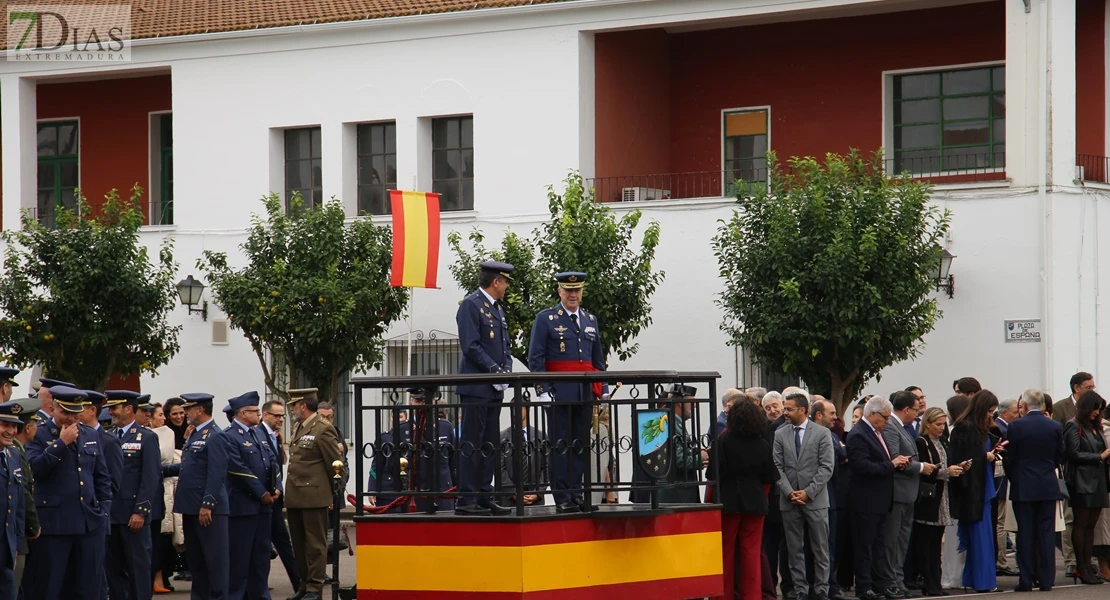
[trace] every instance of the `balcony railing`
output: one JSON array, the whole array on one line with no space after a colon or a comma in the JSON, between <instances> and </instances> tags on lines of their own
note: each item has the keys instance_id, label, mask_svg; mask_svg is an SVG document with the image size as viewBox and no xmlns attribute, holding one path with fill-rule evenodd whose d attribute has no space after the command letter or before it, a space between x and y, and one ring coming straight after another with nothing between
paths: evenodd
<instances>
[{"instance_id":1,"label":"balcony railing","mask_svg":"<svg viewBox=\"0 0 1110 600\"><path fill-rule=\"evenodd\" d=\"M1077 154L1076 162L1079 172L1079 178L1084 181L1102 183L1110 183L1110 157L1086 154Z\"/></svg>"},{"instance_id":2,"label":"balcony railing","mask_svg":"<svg viewBox=\"0 0 1110 600\"><path fill-rule=\"evenodd\" d=\"M735 171L707 171L603 177L586 179L586 185L595 189L595 199L600 202L620 202L704 198L734 197L745 186L753 187L766 186L769 180L766 168L739 174ZM901 157L884 161L887 173L892 175L908 171L911 177L936 185L1005 181L1005 153L989 154L968 154L947 156Z\"/></svg>"},{"instance_id":3,"label":"balcony railing","mask_svg":"<svg viewBox=\"0 0 1110 600\"><path fill-rule=\"evenodd\" d=\"M173 225L173 202L163 203L158 201L149 203L147 207L145 225ZM61 209L50 204L46 204L39 207L32 207L21 209L45 227L52 228L56 226L58 217ZM94 218L103 215L103 204L98 204L87 208L80 213L83 218ZM70 211L74 208L66 206Z\"/></svg>"}]
</instances>

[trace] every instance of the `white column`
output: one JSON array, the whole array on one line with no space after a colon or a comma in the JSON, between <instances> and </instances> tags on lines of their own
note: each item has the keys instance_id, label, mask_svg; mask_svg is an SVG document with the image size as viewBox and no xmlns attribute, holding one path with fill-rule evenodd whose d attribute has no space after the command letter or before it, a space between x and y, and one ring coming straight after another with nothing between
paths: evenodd
<instances>
[{"instance_id":1,"label":"white column","mask_svg":"<svg viewBox=\"0 0 1110 600\"><path fill-rule=\"evenodd\" d=\"M1005 2L1006 12L1006 63L1006 174L1015 187L1030 187L1038 184L1039 156L1039 118L1041 111L1039 100L1040 28L1044 5L1039 0L1032 0L1031 11L1027 14L1021 0Z\"/></svg>"},{"instance_id":2,"label":"white column","mask_svg":"<svg viewBox=\"0 0 1110 600\"><path fill-rule=\"evenodd\" d=\"M1 143L3 150L0 166L3 170L3 225L5 229L17 229L20 225L21 209L35 207L37 194L37 130L36 85L34 81L15 75L1 75L0 80L0 119L3 123Z\"/></svg>"},{"instance_id":3,"label":"white column","mask_svg":"<svg viewBox=\"0 0 1110 600\"><path fill-rule=\"evenodd\" d=\"M594 34L589 32L581 32L578 39L579 63L579 148L578 167L583 177L588 179L596 176L595 165L595 133L596 127L595 68L595 41Z\"/></svg>"},{"instance_id":4,"label":"white column","mask_svg":"<svg viewBox=\"0 0 1110 600\"><path fill-rule=\"evenodd\" d=\"M1071 185L1076 177L1075 159L1076 139L1076 12L1074 0L1047 0L1047 59L1049 160L1048 169L1048 181L1050 185Z\"/></svg>"},{"instance_id":5,"label":"white column","mask_svg":"<svg viewBox=\"0 0 1110 600\"><path fill-rule=\"evenodd\" d=\"M349 204L353 199L346 197L344 186L344 166L348 159L354 162L354 155L346 156L344 149L344 125L340 123L330 123L326 122L321 125L322 187L323 198L325 202L330 201L334 197L344 202L347 216L354 216L353 204Z\"/></svg>"},{"instance_id":6,"label":"white column","mask_svg":"<svg viewBox=\"0 0 1110 600\"><path fill-rule=\"evenodd\" d=\"M1080 370L1097 373L1095 353L1097 338L1094 308L1096 259L1093 240L1096 234L1093 206L1075 187L1076 171L1076 91L1075 44L1076 14L1074 0L1041 0L1033 4L1036 10L1043 10L1043 20L1040 24L1041 43L1039 49L1041 66L1037 71L1039 83L1037 93L1045 107L1038 112L1040 140L1036 150L1041 157L1039 174L1048 188L1043 194L1044 228L1044 319L1046 342L1045 353L1045 387L1058 394L1066 392L1069 376Z\"/></svg>"}]
</instances>

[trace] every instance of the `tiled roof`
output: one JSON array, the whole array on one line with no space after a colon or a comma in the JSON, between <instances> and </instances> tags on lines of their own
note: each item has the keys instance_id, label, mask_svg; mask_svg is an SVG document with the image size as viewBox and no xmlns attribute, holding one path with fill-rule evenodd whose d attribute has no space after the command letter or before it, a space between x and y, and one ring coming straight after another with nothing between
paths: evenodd
<instances>
[{"instance_id":1,"label":"tiled roof","mask_svg":"<svg viewBox=\"0 0 1110 600\"><path fill-rule=\"evenodd\" d=\"M50 5L111 5L130 4L132 8L132 39L157 38L183 35L374 19L556 3L568 0L28 0L18 3L37 6ZM0 45L6 46L6 35L0 38ZM1 22L6 25L6 16Z\"/></svg>"}]
</instances>

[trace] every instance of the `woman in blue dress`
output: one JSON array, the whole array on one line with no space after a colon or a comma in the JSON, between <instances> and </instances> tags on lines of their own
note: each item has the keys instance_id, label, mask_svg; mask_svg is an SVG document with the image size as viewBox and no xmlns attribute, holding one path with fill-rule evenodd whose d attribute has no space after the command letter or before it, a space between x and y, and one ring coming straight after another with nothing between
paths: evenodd
<instances>
[{"instance_id":1,"label":"woman in blue dress","mask_svg":"<svg viewBox=\"0 0 1110 600\"><path fill-rule=\"evenodd\" d=\"M981 592L996 591L995 531L991 516L990 502L995 496L993 474L997 439L988 432L993 422L993 414L999 403L997 397L989 390L981 390L974 395L967 409L957 417L950 435L948 459L949 466L969 461L970 467L963 476L951 483L950 515L958 521L959 550L965 555L963 586Z\"/></svg>"}]
</instances>

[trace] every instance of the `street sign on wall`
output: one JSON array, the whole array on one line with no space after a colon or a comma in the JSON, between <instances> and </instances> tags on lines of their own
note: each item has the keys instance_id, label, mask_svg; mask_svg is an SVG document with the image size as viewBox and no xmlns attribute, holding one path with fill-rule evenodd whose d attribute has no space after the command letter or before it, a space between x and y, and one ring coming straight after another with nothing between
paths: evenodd
<instances>
[{"instance_id":1,"label":"street sign on wall","mask_svg":"<svg viewBox=\"0 0 1110 600\"><path fill-rule=\"evenodd\" d=\"M1042 341L1041 323L1041 319L1023 319L1021 320L1004 320L1005 343L1038 343Z\"/></svg>"}]
</instances>

